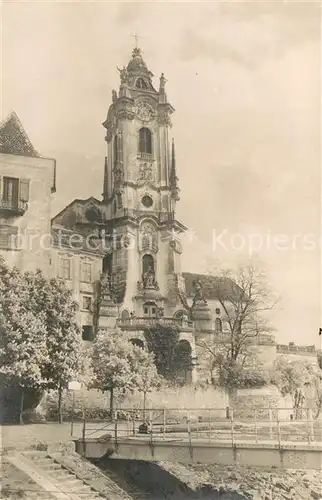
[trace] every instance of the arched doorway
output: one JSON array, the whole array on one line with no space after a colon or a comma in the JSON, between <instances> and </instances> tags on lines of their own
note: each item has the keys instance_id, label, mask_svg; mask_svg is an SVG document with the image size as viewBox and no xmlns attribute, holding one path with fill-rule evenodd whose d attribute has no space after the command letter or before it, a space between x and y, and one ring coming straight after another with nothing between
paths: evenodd
<instances>
[{"instance_id":1,"label":"arched doorway","mask_svg":"<svg viewBox=\"0 0 322 500\"><path fill-rule=\"evenodd\" d=\"M192 351L190 343L185 339L179 341L175 348L174 359L173 358L174 366L174 376L177 382L184 384L188 384L192 382Z\"/></svg>"},{"instance_id":2,"label":"arched doorway","mask_svg":"<svg viewBox=\"0 0 322 500\"><path fill-rule=\"evenodd\" d=\"M135 338L131 338L130 341L132 344L143 349L145 348L144 343L141 339Z\"/></svg>"}]
</instances>

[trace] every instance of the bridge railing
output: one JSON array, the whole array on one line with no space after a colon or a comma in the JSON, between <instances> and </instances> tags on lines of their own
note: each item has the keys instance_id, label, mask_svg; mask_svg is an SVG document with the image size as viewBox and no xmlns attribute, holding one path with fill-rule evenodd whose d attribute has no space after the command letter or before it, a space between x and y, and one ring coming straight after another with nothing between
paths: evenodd
<instances>
[{"instance_id":1,"label":"bridge railing","mask_svg":"<svg viewBox=\"0 0 322 500\"><path fill-rule=\"evenodd\" d=\"M127 439L148 439L156 442L160 440L198 442L225 442L234 445L240 442L260 443L267 442L281 446L284 442L305 443L311 444L322 442L322 421L313 419L311 408L303 408L298 410L283 408L260 408L254 409L251 418L240 418L237 411L227 408L211 408L207 409L127 409L115 410L112 420L99 424L83 420L82 439L103 439L107 438L116 440Z\"/></svg>"}]
</instances>

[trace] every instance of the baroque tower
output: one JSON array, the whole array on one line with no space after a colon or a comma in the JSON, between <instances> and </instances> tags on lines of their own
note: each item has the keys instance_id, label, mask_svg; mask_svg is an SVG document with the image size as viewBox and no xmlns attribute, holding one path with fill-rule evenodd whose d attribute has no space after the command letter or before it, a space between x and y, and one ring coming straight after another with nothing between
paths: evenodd
<instances>
[{"instance_id":1,"label":"baroque tower","mask_svg":"<svg viewBox=\"0 0 322 500\"><path fill-rule=\"evenodd\" d=\"M178 235L187 229L175 219L176 204L179 200L179 190L177 177L174 141L169 139L169 131L171 127L171 116L175 109L168 101L165 90L166 80L162 73L160 77L158 90L154 87L152 79L153 75L149 70L139 48L134 48L131 59L126 67L118 70L120 74L120 85L118 91L112 90L112 102L109 108L105 122L107 150L105 161L103 192L103 200L105 216L105 226L113 236L111 250L104 260L104 269L111 277L112 288L125 309L125 314L130 312L138 317L147 316L153 317L161 311L172 316L178 300L175 276L181 273L180 259L181 247Z\"/></svg>"}]
</instances>

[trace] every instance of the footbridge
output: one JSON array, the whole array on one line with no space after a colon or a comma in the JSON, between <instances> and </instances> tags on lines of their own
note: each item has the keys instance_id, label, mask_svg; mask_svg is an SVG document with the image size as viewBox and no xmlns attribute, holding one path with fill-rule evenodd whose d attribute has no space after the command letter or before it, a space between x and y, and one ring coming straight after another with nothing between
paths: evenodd
<instances>
[{"instance_id":1,"label":"footbridge","mask_svg":"<svg viewBox=\"0 0 322 500\"><path fill-rule=\"evenodd\" d=\"M169 461L185 463L200 463L262 467L272 466L279 468L322 469L322 421L313 419L311 410L302 409L300 414L294 415L291 410L262 408L254 411L253 418L245 419L235 418L233 410L221 409L180 410L176 409L122 410L116 411L112 420L105 423L88 422L84 417L82 436L74 436L76 451L86 458L99 459L104 457L151 461Z\"/></svg>"}]
</instances>

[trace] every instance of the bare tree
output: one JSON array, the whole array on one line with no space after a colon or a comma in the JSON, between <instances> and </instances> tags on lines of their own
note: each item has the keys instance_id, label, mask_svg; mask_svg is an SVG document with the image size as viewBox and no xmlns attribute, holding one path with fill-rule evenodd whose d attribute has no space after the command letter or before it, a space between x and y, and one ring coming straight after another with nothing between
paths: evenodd
<instances>
[{"instance_id":1,"label":"bare tree","mask_svg":"<svg viewBox=\"0 0 322 500\"><path fill-rule=\"evenodd\" d=\"M236 271L228 270L222 271L219 277L210 280L212 288L221 308L222 313L221 318L225 333L229 336L226 343L219 345L200 342L200 346L208 350L212 357L212 369L225 366L232 378L236 378L237 372L234 377L231 370L238 365L238 377L243 367L255 369L256 364L250 347L260 335L272 333L270 322L269 313L275 308L277 301L268 285L265 273L252 264L239 267Z\"/></svg>"}]
</instances>

